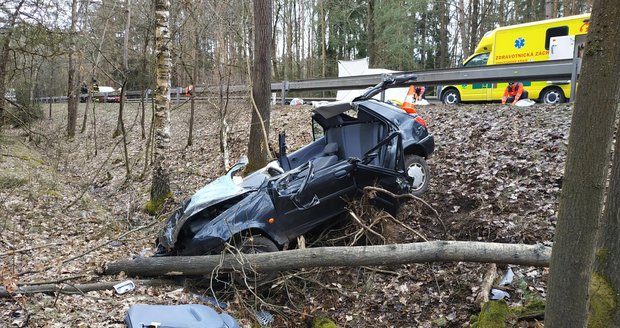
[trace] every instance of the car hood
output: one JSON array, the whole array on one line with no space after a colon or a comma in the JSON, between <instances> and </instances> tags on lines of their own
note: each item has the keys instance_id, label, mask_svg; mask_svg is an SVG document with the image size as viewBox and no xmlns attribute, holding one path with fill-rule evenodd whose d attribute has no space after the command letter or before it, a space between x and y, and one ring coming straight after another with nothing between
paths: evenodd
<instances>
[{"instance_id":1,"label":"car hood","mask_svg":"<svg viewBox=\"0 0 620 328\"><path fill-rule=\"evenodd\" d=\"M173 248L181 229L188 219L205 209L248 192L256 189L254 188L244 187L234 181L234 174L247 166L247 160L242 159L229 170L226 175L220 177L206 185L197 192L176 211L170 217L167 221L161 234L160 233L159 244L169 249Z\"/></svg>"}]
</instances>

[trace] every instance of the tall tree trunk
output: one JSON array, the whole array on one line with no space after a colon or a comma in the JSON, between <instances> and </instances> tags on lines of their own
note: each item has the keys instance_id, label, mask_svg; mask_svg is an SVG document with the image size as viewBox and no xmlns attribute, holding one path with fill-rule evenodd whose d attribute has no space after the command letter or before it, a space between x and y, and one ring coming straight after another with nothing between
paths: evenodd
<instances>
[{"instance_id":1,"label":"tall tree trunk","mask_svg":"<svg viewBox=\"0 0 620 328\"><path fill-rule=\"evenodd\" d=\"M368 0L367 14L368 16L367 20L368 28L368 42L367 40L368 46L368 50L367 51L369 59L369 67L376 67L376 55L377 57L375 41L376 40L375 29L375 16L374 11L375 13L376 0Z\"/></svg>"},{"instance_id":2,"label":"tall tree trunk","mask_svg":"<svg viewBox=\"0 0 620 328\"><path fill-rule=\"evenodd\" d=\"M154 136L154 151L153 173L150 203L147 209L153 214L159 212L162 208L166 199L171 196L168 168L166 159L169 147L170 139L170 90L171 84L170 80L171 74L170 33L169 29L170 9L170 4L169 0L155 0L156 34L155 44L157 55L156 77L157 85L155 96L156 106L153 120Z\"/></svg>"},{"instance_id":3,"label":"tall tree trunk","mask_svg":"<svg viewBox=\"0 0 620 328\"><path fill-rule=\"evenodd\" d=\"M284 78L287 80L291 80L293 76L292 77L293 68L292 61L293 53L292 55L293 32L293 16L292 7L291 1L295 0L285 0L285 9L284 11L285 15L284 19L286 27L285 39L286 53L285 57Z\"/></svg>"},{"instance_id":4,"label":"tall tree trunk","mask_svg":"<svg viewBox=\"0 0 620 328\"><path fill-rule=\"evenodd\" d=\"M5 103L4 96L6 92L6 84L7 68L9 60L10 50L10 41L12 37L14 27L18 17L19 17L21 8L25 1L26 0L21 0L17 5L13 14L9 17L7 25L0 42L0 132L4 123L4 117Z\"/></svg>"},{"instance_id":5,"label":"tall tree trunk","mask_svg":"<svg viewBox=\"0 0 620 328\"><path fill-rule=\"evenodd\" d=\"M606 197L606 206L601 221L593 273L590 287L589 314L588 327L604 326L609 327L620 327L620 137L616 135L614 154L609 187ZM605 74L596 78L601 79L600 83L608 88L608 94L604 89L600 91L607 96L604 99L606 110L613 112L617 105L617 100L620 96L620 80L617 75L620 68L620 33L617 27L620 25L620 7L612 0L600 0L594 2L592 22L606 22L602 24L594 23L589 32L593 37L588 36L588 47L593 46L587 53L596 49L606 49L610 51L603 54L597 53L595 58L604 56L607 62L596 67ZM604 48L597 48L603 44L608 45ZM620 129L620 120L616 126ZM598 35L599 39L595 39Z\"/></svg>"},{"instance_id":6,"label":"tall tree trunk","mask_svg":"<svg viewBox=\"0 0 620 328\"><path fill-rule=\"evenodd\" d=\"M128 179L131 175L127 144L127 138L123 118L125 103L125 97L129 71L128 60L129 39L131 16L131 0L125 0L125 11L126 17L124 33L123 48L123 82L119 102L118 124L123 141L123 150L125 162L126 176Z\"/></svg>"},{"instance_id":7,"label":"tall tree trunk","mask_svg":"<svg viewBox=\"0 0 620 328\"><path fill-rule=\"evenodd\" d=\"M280 81L281 78L278 70L277 51L277 28L281 9L281 5L278 0L276 3L276 8L274 12L273 19L274 21L272 27L272 36L271 51L272 67L275 81Z\"/></svg>"},{"instance_id":8,"label":"tall tree trunk","mask_svg":"<svg viewBox=\"0 0 620 328\"><path fill-rule=\"evenodd\" d=\"M478 42L478 36L477 38L478 33L480 10L480 0L471 0L470 7L470 17L469 48L472 54L474 52Z\"/></svg>"},{"instance_id":9,"label":"tall tree trunk","mask_svg":"<svg viewBox=\"0 0 620 328\"><path fill-rule=\"evenodd\" d=\"M319 15L320 27L321 39L320 43L321 51L321 77L326 77L326 22L324 4L324 0L319 0Z\"/></svg>"},{"instance_id":10,"label":"tall tree trunk","mask_svg":"<svg viewBox=\"0 0 620 328\"><path fill-rule=\"evenodd\" d=\"M449 13L447 4L445 0L438 0L438 13L440 21L439 22L439 67L444 68L448 66L449 61L448 44L449 40L448 31L449 18L448 15Z\"/></svg>"},{"instance_id":11,"label":"tall tree trunk","mask_svg":"<svg viewBox=\"0 0 620 328\"><path fill-rule=\"evenodd\" d=\"M553 0L545 0L545 19L550 19L555 17L554 14L553 9Z\"/></svg>"},{"instance_id":12,"label":"tall tree trunk","mask_svg":"<svg viewBox=\"0 0 620 328\"><path fill-rule=\"evenodd\" d=\"M568 16L573 15L576 13L576 9L577 5L576 4L576 0L564 0L564 16Z\"/></svg>"},{"instance_id":13,"label":"tall tree trunk","mask_svg":"<svg viewBox=\"0 0 620 328\"><path fill-rule=\"evenodd\" d=\"M462 48L463 60L467 58L472 53L469 47L469 41L467 37L465 6L464 0L458 0L457 13L457 22L459 27L459 31L461 42Z\"/></svg>"},{"instance_id":14,"label":"tall tree trunk","mask_svg":"<svg viewBox=\"0 0 620 328\"><path fill-rule=\"evenodd\" d=\"M571 126L558 220L550 266L550 276L545 321L545 327L586 327L588 294L598 227L605 195L610 156L610 147L612 142L620 83L618 72L620 68L620 9L615 0L595 0L583 61L582 70ZM600 277L607 278L601 287L606 287L608 282L618 282L618 253L613 255L599 251L599 265L595 281ZM616 238L608 241L605 237L600 245L618 250L618 235L612 226L603 226L604 236ZM617 199L611 193L606 196L609 209L617 205ZM620 285L615 284L615 293L607 294L608 298L617 302ZM617 217L603 223L612 223L618 221ZM617 324L602 324L601 327L617 326ZM615 314L617 319L618 310L616 302ZM612 277L606 276L612 268ZM601 263L610 259L607 264Z\"/></svg>"},{"instance_id":15,"label":"tall tree trunk","mask_svg":"<svg viewBox=\"0 0 620 328\"><path fill-rule=\"evenodd\" d=\"M262 1L254 1L254 21L255 25L254 42L254 64L252 70L252 93L255 109L252 113L252 117L248 149L248 156L249 164L248 169L253 170L264 166L268 162L270 154L269 150L268 141L270 117L271 67L270 54L271 36L272 0L266 0Z\"/></svg>"},{"instance_id":16,"label":"tall tree trunk","mask_svg":"<svg viewBox=\"0 0 620 328\"><path fill-rule=\"evenodd\" d=\"M193 146L194 115L195 117L195 85L197 80L198 68L198 63L199 61L198 54L200 46L200 36L199 30L196 26L194 33L192 55L192 69L190 79L190 84L191 88L190 93L190 117L188 131L187 147Z\"/></svg>"},{"instance_id":17,"label":"tall tree trunk","mask_svg":"<svg viewBox=\"0 0 620 328\"><path fill-rule=\"evenodd\" d=\"M71 11L70 43L68 54L68 88L67 99L68 103L67 108L68 112L67 135L70 139L74 137L77 123L77 109L78 105L77 86L75 77L76 73L75 60L74 56L76 51L75 46L75 39L77 20L77 0L72 0Z\"/></svg>"}]
</instances>

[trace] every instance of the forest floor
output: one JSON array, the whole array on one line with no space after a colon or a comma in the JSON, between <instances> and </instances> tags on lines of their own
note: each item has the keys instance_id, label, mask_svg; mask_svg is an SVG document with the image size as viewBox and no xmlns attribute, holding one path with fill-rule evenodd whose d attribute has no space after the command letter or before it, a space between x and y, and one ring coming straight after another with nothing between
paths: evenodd
<instances>
[{"instance_id":1,"label":"forest floor","mask_svg":"<svg viewBox=\"0 0 620 328\"><path fill-rule=\"evenodd\" d=\"M4 129L0 141L0 283L10 290L18 284L58 282L58 286L107 281L123 281L125 277L101 276L97 274L104 263L153 253L154 239L169 212L180 202L224 172L219 142L217 110L207 102L197 104L192 147L187 147L189 104L175 107L171 114L172 138L168 161L174 200L158 218L142 211L149 198L151 171L144 164L146 139L142 138L138 104L128 104L125 113L130 171L128 179L123 154L122 137L111 138L117 122L118 104L95 104L96 124L89 109L86 130L71 140L66 139L66 106L57 104L51 108L52 118L39 121L28 128ZM397 218L418 233L386 228L389 242L413 242L426 240L459 240L552 245L572 109L571 105L546 106L537 104L529 108L503 108L498 104L480 104L451 107L436 104L417 108L435 137L436 149L429 163L432 176L430 190L422 197L439 213L439 217L419 203L411 203L403 207ZM369 267L304 270L282 273L276 283L253 292L237 288L213 289L189 285L156 287L138 285L134 291L120 296L109 290L70 295L57 293L22 295L0 299L0 326L57 327L122 327L123 318L130 305L138 303L155 304L209 303L211 296L228 305L226 309L245 327L258 326L254 311L264 310L274 315L273 327L304 327L307 318L324 314L342 327L468 327L471 316L480 312L475 300L488 264L462 263L433 263L374 268ZM271 113L271 143L276 146L278 132L285 129L290 151L311 141L310 106L276 106ZM510 295L509 304L514 307L546 296L547 269L512 265L514 280L504 288ZM251 110L247 103L237 103L230 106L228 139L232 164L247 148ZM344 231L340 230L321 237L306 236L307 244L345 244L335 239ZM535 326L537 318L513 319L509 325L517 327ZM80 104L78 131L84 114L84 104ZM500 278L509 267L498 266ZM373 212L357 213L368 220ZM344 229L357 229L352 222Z\"/></svg>"}]
</instances>

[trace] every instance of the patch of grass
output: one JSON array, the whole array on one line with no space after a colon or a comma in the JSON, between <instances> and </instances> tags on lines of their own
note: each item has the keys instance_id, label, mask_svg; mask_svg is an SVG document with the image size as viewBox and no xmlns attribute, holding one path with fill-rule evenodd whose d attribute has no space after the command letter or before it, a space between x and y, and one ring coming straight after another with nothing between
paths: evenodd
<instances>
[{"instance_id":1,"label":"patch of grass","mask_svg":"<svg viewBox=\"0 0 620 328\"><path fill-rule=\"evenodd\" d=\"M17 188L22 186L28 183L27 179L14 176L0 176L0 190L8 190Z\"/></svg>"}]
</instances>

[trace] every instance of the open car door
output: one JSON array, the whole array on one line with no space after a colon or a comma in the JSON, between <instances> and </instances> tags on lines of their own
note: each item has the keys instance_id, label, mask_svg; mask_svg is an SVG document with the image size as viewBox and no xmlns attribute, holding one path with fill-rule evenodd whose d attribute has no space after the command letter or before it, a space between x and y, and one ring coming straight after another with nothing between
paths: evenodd
<instances>
[{"instance_id":1,"label":"open car door","mask_svg":"<svg viewBox=\"0 0 620 328\"><path fill-rule=\"evenodd\" d=\"M404 171L404 156L402 146L402 136L400 131L394 131L368 151L357 165L354 176L357 187L361 189L367 186L375 186L389 190L396 191L400 193L409 192L406 175ZM395 210L398 206L397 200L386 194L377 194L375 200L378 206L390 211Z\"/></svg>"},{"instance_id":2,"label":"open car door","mask_svg":"<svg viewBox=\"0 0 620 328\"><path fill-rule=\"evenodd\" d=\"M291 238L302 234L321 224L345 210L347 196L353 196L356 191L353 175L356 164L346 160L342 160L330 166L315 171L311 161L286 173L274 182L271 194L279 217L286 221L284 227L287 235Z\"/></svg>"}]
</instances>

